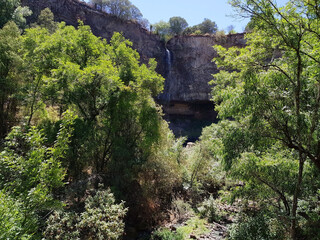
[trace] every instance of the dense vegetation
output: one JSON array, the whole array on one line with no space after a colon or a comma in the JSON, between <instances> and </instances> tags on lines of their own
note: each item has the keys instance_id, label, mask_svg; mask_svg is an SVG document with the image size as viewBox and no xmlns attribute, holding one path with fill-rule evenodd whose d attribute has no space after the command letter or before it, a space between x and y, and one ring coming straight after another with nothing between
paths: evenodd
<instances>
[{"instance_id":1,"label":"dense vegetation","mask_svg":"<svg viewBox=\"0 0 320 240\"><path fill-rule=\"evenodd\" d=\"M320 239L320 158L319 154L320 108L319 56L320 48L320 16L318 0L296 0L279 9L272 0L234 0L230 3L243 15L251 17L250 32L246 34L247 46L243 48L214 46L219 55L215 60L221 71L214 76L213 98L221 121L203 129L202 135L196 143L183 146L185 138L176 139L162 118L161 108L153 100L163 89L164 79L155 71L156 63L152 58L148 64L141 64L138 53L131 48L132 44L119 33L114 33L110 42L93 35L89 27L80 22L77 28L53 21L53 15L49 9L43 10L35 23L26 26L25 17L32 13L15 0L0 0L1 11L0 52L0 239L136 239L142 230L145 235L141 239L181 239L197 238L211 231L209 223L214 223L228 230L228 239ZM172 33L179 34L187 29L187 23L177 16L171 20ZM217 27L205 19L202 27L214 32ZM167 229L164 225L177 220L184 223Z\"/></svg>"},{"instance_id":2,"label":"dense vegetation","mask_svg":"<svg viewBox=\"0 0 320 240\"><path fill-rule=\"evenodd\" d=\"M181 17L175 16L176 17L171 17L168 22L162 21L160 21L151 26L154 33L160 35L162 39L167 41L169 39L173 36L180 35L189 35L193 34L197 35L210 34L214 34L216 33L218 29L217 24L209 19L205 18L202 23L190 27L185 19Z\"/></svg>"}]
</instances>

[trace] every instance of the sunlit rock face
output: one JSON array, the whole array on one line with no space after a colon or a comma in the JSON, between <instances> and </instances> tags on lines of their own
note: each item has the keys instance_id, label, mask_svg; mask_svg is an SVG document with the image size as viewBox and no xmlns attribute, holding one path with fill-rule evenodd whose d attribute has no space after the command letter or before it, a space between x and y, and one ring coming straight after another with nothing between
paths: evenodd
<instances>
[{"instance_id":1,"label":"sunlit rock face","mask_svg":"<svg viewBox=\"0 0 320 240\"><path fill-rule=\"evenodd\" d=\"M177 101L182 102L209 101L210 97L211 87L207 84L213 79L212 74L218 73L218 69L212 59L217 56L215 51L212 46L217 45L222 45L226 47L237 46L243 46L245 45L243 34L233 34L221 37L217 39L215 36L178 36L173 38L168 42L166 47L170 53L171 62L170 63L170 67L167 67L166 76L166 85L164 94L160 96L160 99L164 101Z\"/></svg>"},{"instance_id":2,"label":"sunlit rock face","mask_svg":"<svg viewBox=\"0 0 320 240\"><path fill-rule=\"evenodd\" d=\"M211 90L213 86L208 83L214 78L211 76L219 71L216 65L212 60L217 54L213 47L215 45L221 45L225 47L230 47L235 46L242 47L245 45L244 34L233 34L219 37L203 35L197 36L177 36L171 39L167 44L165 67L166 71L165 74L166 80L164 93L159 96L159 101L163 104L164 112L167 113L166 118L170 123L170 128L179 136L188 136L190 141L194 141L201 133L203 127L217 121L217 115L214 109L214 104L210 101L211 97Z\"/></svg>"},{"instance_id":3,"label":"sunlit rock face","mask_svg":"<svg viewBox=\"0 0 320 240\"><path fill-rule=\"evenodd\" d=\"M141 61L146 64L150 58L155 58L160 63L157 70L159 73L164 74L164 69L160 68L164 65L161 64L165 58L165 53L166 55L164 44L157 35L152 34L146 29L142 27L138 24L132 21L126 21L100 11L95 10L85 3L77 0L22 0L22 4L30 7L33 12L33 16L28 21L34 21L42 10L47 7L49 7L53 13L56 21L63 21L70 25L77 26L79 20L83 21L85 25L89 25L95 35L110 40L114 32L120 32L133 43L133 48L137 50L141 57Z\"/></svg>"},{"instance_id":4,"label":"sunlit rock face","mask_svg":"<svg viewBox=\"0 0 320 240\"><path fill-rule=\"evenodd\" d=\"M54 14L57 21L63 21L70 25L77 26L79 20L90 26L94 34L109 40L112 36L114 32L122 32L125 37L133 42L133 48L139 52L142 63L147 63L149 58L155 58L158 63L157 71L166 78L164 92L156 100L161 104L172 129L177 136L184 135L188 135L191 140L196 139L201 132L202 127L208 125L213 122L217 121L210 95L212 86L208 84L213 78L212 75L218 72L217 66L211 60L217 55L212 46L217 45L222 45L226 47L236 46L241 47L245 46L244 34L234 34L217 37L208 35L178 36L174 37L165 44L157 35L151 33L133 21L124 21L117 18L93 9L84 3L76 0L22 0L22 4L30 7L34 14L28 21L34 21L42 9L49 7Z\"/></svg>"}]
</instances>

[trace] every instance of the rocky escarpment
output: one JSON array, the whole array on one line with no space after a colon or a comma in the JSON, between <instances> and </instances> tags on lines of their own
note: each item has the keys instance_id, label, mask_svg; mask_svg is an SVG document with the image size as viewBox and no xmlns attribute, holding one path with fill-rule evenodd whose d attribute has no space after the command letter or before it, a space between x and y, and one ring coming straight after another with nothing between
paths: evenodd
<instances>
[{"instance_id":1,"label":"rocky escarpment","mask_svg":"<svg viewBox=\"0 0 320 240\"><path fill-rule=\"evenodd\" d=\"M34 14L29 21L33 21L43 8L49 7L54 14L57 21L63 21L70 25L77 26L79 20L90 26L94 34L109 40L112 36L114 32L122 32L125 37L133 42L133 48L139 52L142 62L146 63L149 58L155 58L158 63L157 71L166 78L164 92L156 99L162 104L167 119L176 135L188 135L191 140L196 138L200 135L202 127L216 121L216 115L213 104L210 100L211 87L208 83L213 79L212 74L219 72L217 67L212 60L217 54L212 47L214 45L222 45L226 47L236 46L243 47L245 44L244 34L235 34L217 37L208 35L182 36L173 37L170 41L165 44L158 36L151 33L133 21L124 21L115 17L92 8L85 3L77 0L22 0L22 4L30 7Z\"/></svg>"},{"instance_id":2,"label":"rocky escarpment","mask_svg":"<svg viewBox=\"0 0 320 240\"><path fill-rule=\"evenodd\" d=\"M69 25L78 26L78 20L84 21L83 22L91 27L93 33L97 36L110 40L114 32L120 32L133 43L133 48L139 52L142 62L146 63L149 58L155 58L157 62L161 63L165 57L165 49L164 44L157 35L152 34L146 29L142 27L138 24L132 21L126 21L100 11L95 10L85 3L77 0L21 0L22 4L29 7L33 11L33 15L27 20L31 21L35 21L40 12L45 8L50 8L54 15L56 21L64 21ZM163 75L164 73L163 65L159 63L157 71Z\"/></svg>"},{"instance_id":3,"label":"rocky escarpment","mask_svg":"<svg viewBox=\"0 0 320 240\"><path fill-rule=\"evenodd\" d=\"M195 101L210 101L210 87L208 87L208 82L212 80L212 74L217 73L218 71L217 67L212 60L217 55L212 46L217 45L221 45L225 47L237 46L241 47L245 45L244 37L243 34L232 34L218 37L207 35L183 36L176 36L169 41L166 46L168 50L166 54L170 54L169 58L170 64L167 63L166 74L166 86L165 93L160 98L166 101L194 102Z\"/></svg>"},{"instance_id":4,"label":"rocky escarpment","mask_svg":"<svg viewBox=\"0 0 320 240\"><path fill-rule=\"evenodd\" d=\"M159 101L163 104L164 111L167 113L166 118L170 123L170 127L174 131L176 135L187 135L191 141L197 138L201 133L203 127L217 121L217 117L210 95L212 86L208 84L213 78L212 74L219 72L216 64L211 60L218 55L212 46L217 45L221 45L228 48L233 46L244 47L245 43L244 34L232 34L218 37L208 35L186 36L177 36L171 39L167 44L165 67L166 71L165 75L166 79L164 93L159 97Z\"/></svg>"}]
</instances>

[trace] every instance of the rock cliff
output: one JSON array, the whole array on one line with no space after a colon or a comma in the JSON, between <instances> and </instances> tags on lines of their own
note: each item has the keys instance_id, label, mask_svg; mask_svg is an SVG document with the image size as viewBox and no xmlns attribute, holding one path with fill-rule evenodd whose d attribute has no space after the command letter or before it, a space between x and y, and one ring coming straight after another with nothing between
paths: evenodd
<instances>
[{"instance_id":1,"label":"rock cliff","mask_svg":"<svg viewBox=\"0 0 320 240\"><path fill-rule=\"evenodd\" d=\"M112 36L114 32L122 32L124 36L133 42L133 47L139 52L142 62L147 62L149 58L155 58L158 63L157 71L166 78L164 92L157 99L163 106L164 111L166 114L166 119L170 121L170 126L177 135L188 135L193 139L200 135L202 127L216 121L216 115L213 104L210 101L210 94L212 86L207 83L213 79L212 74L217 73L218 69L212 59L217 55L212 46L215 45L222 45L226 47L237 46L242 47L245 45L244 34L235 34L217 37L208 35L182 36L173 37L170 41L165 44L158 36L151 33L133 21L125 21L92 8L85 3L77 0L22 0L22 4L30 7L34 14L29 21L33 21L43 8L49 7L54 14L57 21L63 21L70 25L77 26L79 19L91 27L94 34L109 40Z\"/></svg>"},{"instance_id":2,"label":"rock cliff","mask_svg":"<svg viewBox=\"0 0 320 240\"><path fill-rule=\"evenodd\" d=\"M214 78L211 76L219 71L216 65L212 60L217 54L212 46L219 45L226 47L236 46L241 47L245 46L244 33L217 37L208 35L186 36L177 36L171 39L167 44L165 67L166 70L165 75L166 80L164 93L159 96L159 100L162 104L165 113L167 113L166 118L170 123L170 127L174 131L176 135L188 136L190 141L196 140L201 133L203 127L217 121L217 115L214 110L214 106L210 99L211 87L208 83Z\"/></svg>"},{"instance_id":3,"label":"rock cliff","mask_svg":"<svg viewBox=\"0 0 320 240\"><path fill-rule=\"evenodd\" d=\"M100 11L95 10L85 3L77 0L21 0L23 6L28 6L33 11L33 15L27 21L35 21L40 12L45 8L50 8L54 15L56 21L64 21L69 25L78 26L78 20L82 20L85 24L90 26L94 35L110 40L114 32L121 32L125 37L133 42L133 48L139 52L142 62L147 62L149 58L154 58L161 63L165 57L165 49L164 44L157 35L152 34L146 29L142 27L138 24L132 21L126 21ZM162 69L163 64L158 64L158 68L157 71L162 74L164 73L164 69Z\"/></svg>"},{"instance_id":4,"label":"rock cliff","mask_svg":"<svg viewBox=\"0 0 320 240\"><path fill-rule=\"evenodd\" d=\"M166 74L166 88L164 94L159 98L168 101L193 102L198 101L210 101L210 88L207 83L212 80L212 74L217 73L218 69L212 59L217 56L217 55L212 46L217 45L221 45L225 47L238 46L243 46L245 45L243 34L233 34L231 35L221 36L218 38L214 36L199 35L191 36L177 36L168 41L166 46L168 50L167 54L170 54L170 63L167 63Z\"/></svg>"}]
</instances>

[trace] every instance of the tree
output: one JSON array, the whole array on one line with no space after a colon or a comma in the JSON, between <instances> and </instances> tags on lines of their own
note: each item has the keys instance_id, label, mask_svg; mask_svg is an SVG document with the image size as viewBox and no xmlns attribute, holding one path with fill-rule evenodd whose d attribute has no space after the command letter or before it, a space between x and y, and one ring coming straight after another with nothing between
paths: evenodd
<instances>
[{"instance_id":1,"label":"tree","mask_svg":"<svg viewBox=\"0 0 320 240\"><path fill-rule=\"evenodd\" d=\"M195 25L191 27L186 28L183 33L186 34L212 34L216 32L218 28L217 27L216 23L212 21L209 19L205 18L203 22L197 25Z\"/></svg>"},{"instance_id":2,"label":"tree","mask_svg":"<svg viewBox=\"0 0 320 240\"><path fill-rule=\"evenodd\" d=\"M108 0L91 0L90 2L93 4L94 8L98 9L96 10L102 10L100 11L104 10L105 6L106 8L106 1Z\"/></svg>"},{"instance_id":3,"label":"tree","mask_svg":"<svg viewBox=\"0 0 320 240\"><path fill-rule=\"evenodd\" d=\"M110 14L118 17L124 20L138 20L138 21L142 20L142 15L139 9L128 0L91 0L91 1L97 9L106 11L106 12Z\"/></svg>"},{"instance_id":4,"label":"tree","mask_svg":"<svg viewBox=\"0 0 320 240\"><path fill-rule=\"evenodd\" d=\"M206 34L206 33L210 34L214 34L218 29L217 24L213 21L212 21L209 19L205 18L203 22L198 25L197 25L202 34Z\"/></svg>"},{"instance_id":5,"label":"tree","mask_svg":"<svg viewBox=\"0 0 320 240\"><path fill-rule=\"evenodd\" d=\"M170 33L170 24L167 22L163 21L159 21L159 22L154 24L153 27L155 33L160 35L162 39L166 39L166 37L168 37Z\"/></svg>"},{"instance_id":6,"label":"tree","mask_svg":"<svg viewBox=\"0 0 320 240\"><path fill-rule=\"evenodd\" d=\"M236 33L235 28L233 25L229 25L227 28L227 30L228 34L232 34Z\"/></svg>"},{"instance_id":7,"label":"tree","mask_svg":"<svg viewBox=\"0 0 320 240\"><path fill-rule=\"evenodd\" d=\"M100 240L107 239L114 240L118 239L123 235L124 229L124 224L123 219L127 211L127 210L124 206L124 202L117 204L115 203L115 199L112 193L108 190L99 190L95 192L93 196L89 196L84 200L85 208L83 212L79 213L71 211L56 211L51 214L47 221L47 226L43 236L48 240L51 239L96 239Z\"/></svg>"},{"instance_id":8,"label":"tree","mask_svg":"<svg viewBox=\"0 0 320 240\"><path fill-rule=\"evenodd\" d=\"M188 23L187 22L184 18L180 17L172 17L169 19L170 31L173 35L178 35L182 33L184 29L186 29L188 27Z\"/></svg>"},{"instance_id":9,"label":"tree","mask_svg":"<svg viewBox=\"0 0 320 240\"><path fill-rule=\"evenodd\" d=\"M320 102L320 84L318 79L319 53L319 39L320 34L318 26L319 22L318 2L301 0L287 3L283 12L272 0L257 0L249 1L233 0L232 4L242 16L250 16L254 23L252 32L246 35L247 47L242 49L233 47L228 50L221 47L215 47L221 58L216 59L218 66L225 69L215 76L213 94L215 103L220 103L216 108L219 112L220 117L231 117L240 122L244 129L269 140L275 139L279 141L287 148L296 151L299 166L294 195L292 200L291 223L291 239L296 239L297 210L305 163L306 159L310 161L320 170L320 144L319 140L320 128L319 114Z\"/></svg>"},{"instance_id":10,"label":"tree","mask_svg":"<svg viewBox=\"0 0 320 240\"><path fill-rule=\"evenodd\" d=\"M19 94L19 89L21 88L22 80L25 76L25 71L23 70L22 47L22 39L19 30L17 26L14 22L8 22L0 31L0 100L0 140L7 134L10 129L16 122L15 120L18 106Z\"/></svg>"},{"instance_id":11,"label":"tree","mask_svg":"<svg viewBox=\"0 0 320 240\"><path fill-rule=\"evenodd\" d=\"M39 16L38 17L37 23L40 27L45 28L51 33L53 33L57 28L57 24L58 23L54 22L54 16L50 9L49 8L45 8L45 9L41 11Z\"/></svg>"},{"instance_id":12,"label":"tree","mask_svg":"<svg viewBox=\"0 0 320 240\"><path fill-rule=\"evenodd\" d=\"M8 21L13 20L20 27L24 27L26 22L25 17L30 16L32 13L29 9L28 7L21 7L20 4L20 0L0 0L0 28L2 28Z\"/></svg>"}]
</instances>

